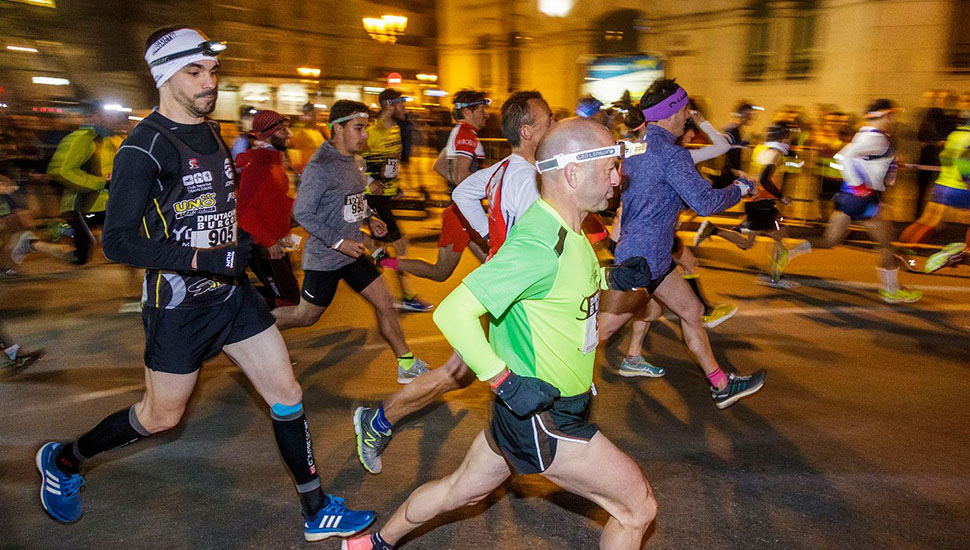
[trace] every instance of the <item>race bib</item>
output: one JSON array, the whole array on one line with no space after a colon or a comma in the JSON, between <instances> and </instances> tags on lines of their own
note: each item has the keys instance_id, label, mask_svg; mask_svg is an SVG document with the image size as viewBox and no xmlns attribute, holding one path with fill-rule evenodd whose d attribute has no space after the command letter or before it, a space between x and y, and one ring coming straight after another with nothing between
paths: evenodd
<instances>
[{"instance_id":1,"label":"race bib","mask_svg":"<svg viewBox=\"0 0 970 550\"><path fill-rule=\"evenodd\" d=\"M197 215L191 238L191 246L195 248L212 248L227 244L236 240L236 216L234 210L229 212Z\"/></svg>"},{"instance_id":2,"label":"race bib","mask_svg":"<svg viewBox=\"0 0 970 550\"><path fill-rule=\"evenodd\" d=\"M597 321L600 295L598 291L593 296L589 298L588 308L588 316L585 320L585 338L583 352L585 354L595 351L599 342L598 325Z\"/></svg>"},{"instance_id":3,"label":"race bib","mask_svg":"<svg viewBox=\"0 0 970 550\"><path fill-rule=\"evenodd\" d=\"M384 179L391 180L397 178L398 174L399 166L399 159L387 159L384 163L383 168L381 174Z\"/></svg>"},{"instance_id":4,"label":"race bib","mask_svg":"<svg viewBox=\"0 0 970 550\"><path fill-rule=\"evenodd\" d=\"M345 202L343 210L343 220L348 223L361 222L366 216L366 207L364 193L359 193L345 196Z\"/></svg>"}]
</instances>

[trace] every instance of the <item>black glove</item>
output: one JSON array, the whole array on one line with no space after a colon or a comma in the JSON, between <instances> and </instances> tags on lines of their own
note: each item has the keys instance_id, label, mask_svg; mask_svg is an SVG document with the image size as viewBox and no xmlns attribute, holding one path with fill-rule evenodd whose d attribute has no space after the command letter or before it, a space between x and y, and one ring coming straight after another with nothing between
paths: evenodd
<instances>
[{"instance_id":1,"label":"black glove","mask_svg":"<svg viewBox=\"0 0 970 550\"><path fill-rule=\"evenodd\" d=\"M527 417L551 406L554 400L560 396L560 392L555 386L537 378L519 376L510 371L508 375L497 388L492 389L518 417Z\"/></svg>"},{"instance_id":2,"label":"black glove","mask_svg":"<svg viewBox=\"0 0 970 550\"><path fill-rule=\"evenodd\" d=\"M608 288L615 290L626 291L646 287L650 283L652 276L648 263L644 257L635 256L628 259L616 266L606 269L606 280Z\"/></svg>"},{"instance_id":3,"label":"black glove","mask_svg":"<svg viewBox=\"0 0 970 550\"><path fill-rule=\"evenodd\" d=\"M237 276L243 274L251 256L253 245L251 237L245 232L240 230L236 242L208 249L197 249L196 265L198 271L231 276Z\"/></svg>"}]
</instances>

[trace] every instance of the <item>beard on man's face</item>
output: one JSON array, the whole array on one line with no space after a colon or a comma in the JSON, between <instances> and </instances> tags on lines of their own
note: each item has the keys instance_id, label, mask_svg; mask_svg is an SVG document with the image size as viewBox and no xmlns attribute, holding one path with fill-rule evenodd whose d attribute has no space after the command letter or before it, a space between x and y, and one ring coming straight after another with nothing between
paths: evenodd
<instances>
[{"instance_id":1,"label":"beard on man's face","mask_svg":"<svg viewBox=\"0 0 970 550\"><path fill-rule=\"evenodd\" d=\"M214 110L217 98L217 90L208 90L193 96L191 100L187 98L184 94L179 94L179 103L192 115L199 118L211 114Z\"/></svg>"},{"instance_id":2,"label":"beard on man's face","mask_svg":"<svg viewBox=\"0 0 970 550\"><path fill-rule=\"evenodd\" d=\"M268 141L273 147L279 151L286 151L287 147L287 138L279 136L275 134L270 137Z\"/></svg>"}]
</instances>

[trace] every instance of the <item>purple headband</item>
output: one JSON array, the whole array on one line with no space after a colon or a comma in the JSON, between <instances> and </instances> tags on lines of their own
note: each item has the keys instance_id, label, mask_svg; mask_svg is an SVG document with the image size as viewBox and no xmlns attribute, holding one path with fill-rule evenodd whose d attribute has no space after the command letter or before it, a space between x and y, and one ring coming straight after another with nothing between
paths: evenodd
<instances>
[{"instance_id":1,"label":"purple headband","mask_svg":"<svg viewBox=\"0 0 970 550\"><path fill-rule=\"evenodd\" d=\"M653 122L666 119L675 114L688 103L688 94L682 87L678 87L675 92L655 105L643 110L644 117L647 122Z\"/></svg>"}]
</instances>

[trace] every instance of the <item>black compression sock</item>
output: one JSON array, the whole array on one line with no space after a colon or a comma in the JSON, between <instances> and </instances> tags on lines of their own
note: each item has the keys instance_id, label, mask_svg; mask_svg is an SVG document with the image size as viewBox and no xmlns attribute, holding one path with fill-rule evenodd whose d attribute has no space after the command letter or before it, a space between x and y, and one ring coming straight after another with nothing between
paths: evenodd
<instances>
[{"instance_id":1,"label":"black compression sock","mask_svg":"<svg viewBox=\"0 0 970 550\"><path fill-rule=\"evenodd\" d=\"M688 282L691 287L693 291L698 298L700 300L706 311L710 310L712 306L707 302L700 289L699 284L699 275L688 275L683 278Z\"/></svg>"},{"instance_id":2,"label":"black compression sock","mask_svg":"<svg viewBox=\"0 0 970 550\"><path fill-rule=\"evenodd\" d=\"M308 516L313 515L326 505L316 472L312 448L312 443L307 421L301 404L293 406L274 405L271 411L274 432L280 452L296 483L304 514Z\"/></svg>"},{"instance_id":3,"label":"black compression sock","mask_svg":"<svg viewBox=\"0 0 970 550\"><path fill-rule=\"evenodd\" d=\"M57 464L66 471L72 473L79 473L81 462L91 458L100 453L117 448L136 441L151 434L139 424L133 406L118 411L105 418L91 430L80 437L75 443L64 445L58 455Z\"/></svg>"},{"instance_id":4,"label":"black compression sock","mask_svg":"<svg viewBox=\"0 0 970 550\"><path fill-rule=\"evenodd\" d=\"M381 538L379 531L371 535L371 542L374 550L394 550L394 545L388 543Z\"/></svg>"}]
</instances>

